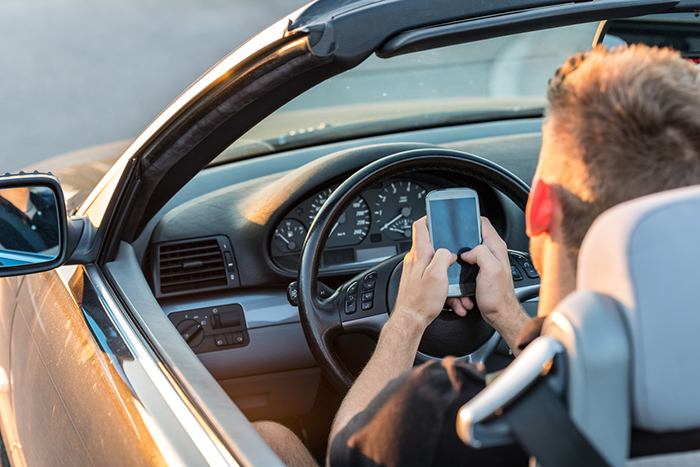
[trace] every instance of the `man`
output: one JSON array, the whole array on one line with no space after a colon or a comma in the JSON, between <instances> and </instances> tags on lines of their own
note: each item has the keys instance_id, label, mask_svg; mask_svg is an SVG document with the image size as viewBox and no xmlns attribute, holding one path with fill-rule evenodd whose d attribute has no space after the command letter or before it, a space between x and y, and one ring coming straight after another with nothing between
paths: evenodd
<instances>
[{"instance_id":1,"label":"man","mask_svg":"<svg viewBox=\"0 0 700 467\"><path fill-rule=\"evenodd\" d=\"M462 260L480 267L475 298L484 319L498 331L515 354L539 333L541 322L565 296L575 290L577 255L584 236L597 216L614 205L646 194L700 183L700 69L671 50L634 46L609 51L601 47L570 58L550 82L542 148L526 211L527 231L533 263L542 277L538 317L530 321L515 297L506 246L486 218L482 222L483 244L462 255ZM483 371L452 359L425 365L410 372L421 335L443 307L447 293L447 268L457 256L445 250L434 251L429 241L425 218L413 224L413 249L406 255L397 304L381 334L376 351L342 403L330 435L329 460L331 465L443 465L450 462L496 465L526 465L526 455L517 447L477 451L464 446L455 435L456 410L484 387ZM458 315L463 316L475 305L470 298L447 300Z\"/></svg>"}]
</instances>

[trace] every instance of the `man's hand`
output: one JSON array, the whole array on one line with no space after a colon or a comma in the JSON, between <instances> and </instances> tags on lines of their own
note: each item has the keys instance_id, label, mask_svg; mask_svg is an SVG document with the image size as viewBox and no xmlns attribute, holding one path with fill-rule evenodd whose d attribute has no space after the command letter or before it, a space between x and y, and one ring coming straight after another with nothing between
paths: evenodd
<instances>
[{"instance_id":1,"label":"man's hand","mask_svg":"<svg viewBox=\"0 0 700 467\"><path fill-rule=\"evenodd\" d=\"M411 250L405 257L397 300L392 315L401 315L415 321L423 330L436 318L443 308L449 288L447 272L448 267L456 261L457 256L445 249L440 249L436 252L431 244L426 220L424 216L413 224L413 242Z\"/></svg>"},{"instance_id":2,"label":"man's hand","mask_svg":"<svg viewBox=\"0 0 700 467\"><path fill-rule=\"evenodd\" d=\"M470 264L475 264L479 266L475 297L484 320L496 329L512 348L522 327L529 318L520 305L514 291L511 269L505 242L501 239L487 218L482 217L482 244L472 250L461 255L461 259ZM474 303L470 297L448 298L448 302L458 315L463 316L474 307Z\"/></svg>"}]
</instances>

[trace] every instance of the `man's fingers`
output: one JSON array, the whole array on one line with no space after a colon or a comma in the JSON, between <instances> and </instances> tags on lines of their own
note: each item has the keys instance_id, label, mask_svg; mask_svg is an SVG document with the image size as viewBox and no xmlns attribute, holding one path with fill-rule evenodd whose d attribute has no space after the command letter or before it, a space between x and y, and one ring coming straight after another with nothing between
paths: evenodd
<instances>
[{"instance_id":1,"label":"man's fingers","mask_svg":"<svg viewBox=\"0 0 700 467\"><path fill-rule=\"evenodd\" d=\"M454 254L443 248L436 251L432 259L426 269L425 272L429 274L441 277L444 275L445 279L447 278L447 270L457 259L457 255Z\"/></svg>"},{"instance_id":2,"label":"man's fingers","mask_svg":"<svg viewBox=\"0 0 700 467\"><path fill-rule=\"evenodd\" d=\"M465 308L467 310L471 310L474 308L474 304L473 300L469 297L460 297L460 300L462 304Z\"/></svg>"},{"instance_id":3,"label":"man's fingers","mask_svg":"<svg viewBox=\"0 0 700 467\"><path fill-rule=\"evenodd\" d=\"M498 260L491 251L491 250L484 245L480 245L461 255L461 259L466 262L473 265L475 264L484 269L488 269L500 264Z\"/></svg>"},{"instance_id":4,"label":"man's fingers","mask_svg":"<svg viewBox=\"0 0 700 467\"><path fill-rule=\"evenodd\" d=\"M430 262L435 252L431 243L427 223L427 218L424 216L413 223L412 229L413 235L413 242L411 250L417 261L425 266Z\"/></svg>"},{"instance_id":5,"label":"man's fingers","mask_svg":"<svg viewBox=\"0 0 700 467\"><path fill-rule=\"evenodd\" d=\"M462 317L466 316L467 312L467 310L464 306L463 304L458 297L452 297L454 298L449 298L448 297L447 302L454 311L458 316Z\"/></svg>"},{"instance_id":6,"label":"man's fingers","mask_svg":"<svg viewBox=\"0 0 700 467\"><path fill-rule=\"evenodd\" d=\"M507 251L507 247L505 243L498 234L490 222L487 217L481 217L482 225L482 244L486 246L495 254L505 253Z\"/></svg>"},{"instance_id":7,"label":"man's fingers","mask_svg":"<svg viewBox=\"0 0 700 467\"><path fill-rule=\"evenodd\" d=\"M447 304L453 309L458 316L462 317L466 316L468 312L474 308L474 304L470 297L451 297L446 300Z\"/></svg>"}]
</instances>

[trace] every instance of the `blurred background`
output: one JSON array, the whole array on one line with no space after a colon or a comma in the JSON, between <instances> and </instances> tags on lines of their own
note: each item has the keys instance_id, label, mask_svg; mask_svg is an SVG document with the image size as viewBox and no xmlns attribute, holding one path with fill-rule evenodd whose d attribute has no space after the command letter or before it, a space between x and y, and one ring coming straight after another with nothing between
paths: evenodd
<instances>
[{"instance_id":1,"label":"blurred background","mask_svg":"<svg viewBox=\"0 0 700 467\"><path fill-rule=\"evenodd\" d=\"M190 84L216 62L265 27L306 3L300 0L1 0L0 5L0 163L0 172L15 171L28 166L41 168L39 161L92 146L134 138L173 100Z\"/></svg>"}]
</instances>

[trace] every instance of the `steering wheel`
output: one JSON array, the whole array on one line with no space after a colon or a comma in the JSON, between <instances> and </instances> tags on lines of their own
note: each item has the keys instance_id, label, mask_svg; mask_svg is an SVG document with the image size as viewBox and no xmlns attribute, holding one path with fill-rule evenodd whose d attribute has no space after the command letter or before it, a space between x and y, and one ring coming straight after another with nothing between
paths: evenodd
<instances>
[{"instance_id":1,"label":"steering wheel","mask_svg":"<svg viewBox=\"0 0 700 467\"><path fill-rule=\"evenodd\" d=\"M395 303L402 269L404 254L394 256L354 277L342 285L328 297L322 298L319 292L318 273L322 252L333 227L350 203L366 189L384 179L415 171L436 170L459 174L479 180L502 192L520 208L525 209L530 188L520 179L502 167L483 158L459 151L435 148L402 151L379 159L353 174L333 192L316 215L307 235L301 254L298 282L298 300L300 319L305 336L314 357L324 373L341 393L348 391L354 380L353 375L342 364L333 347L333 339L343 332L360 332L379 333ZM417 357L419 361L451 355L460 355L467 360L482 362L495 350L501 337L482 319L478 310L469 312L465 318L458 317L453 313L442 313L425 331ZM535 297L539 291L539 285L517 290L520 301ZM371 300L362 300L357 297L369 297L371 292Z\"/></svg>"}]
</instances>

